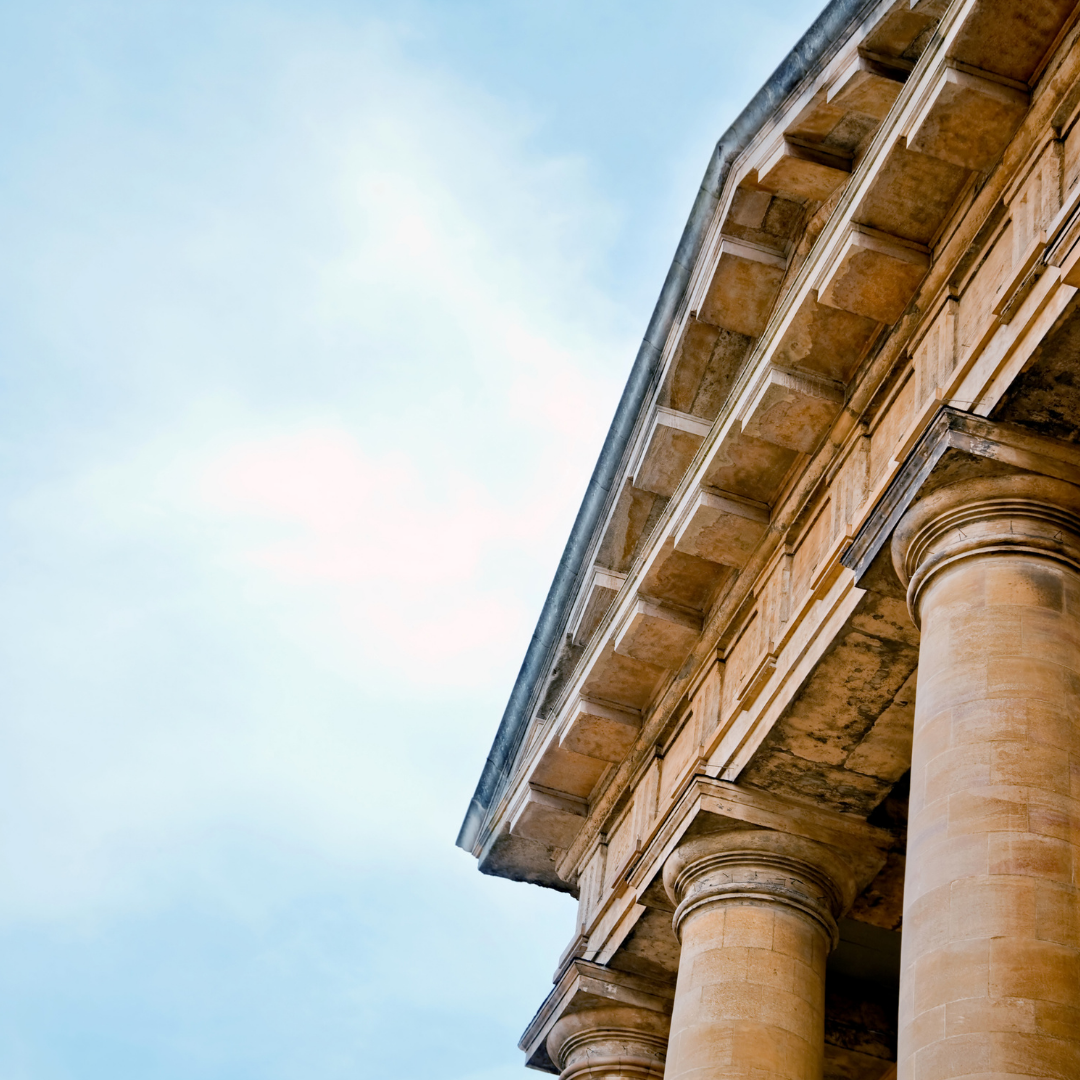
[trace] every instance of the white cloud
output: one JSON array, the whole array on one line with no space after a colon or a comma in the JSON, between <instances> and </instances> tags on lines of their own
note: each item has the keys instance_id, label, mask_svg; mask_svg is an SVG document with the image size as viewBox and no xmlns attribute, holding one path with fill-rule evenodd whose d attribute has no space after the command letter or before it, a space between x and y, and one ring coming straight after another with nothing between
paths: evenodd
<instances>
[{"instance_id":1,"label":"white cloud","mask_svg":"<svg viewBox=\"0 0 1080 1080\"><path fill-rule=\"evenodd\" d=\"M39 563L21 601L25 696L11 728L19 772L7 796L31 824L8 844L8 916L70 918L74 913L149 904L173 881L166 869L233 828L309 847L346 867L373 858L449 846L593 463L629 355L616 311L590 283L590 265L615 221L580 162L545 160L529 147L528 124L456 82L412 69L385 34L375 42L310 47L266 97L281 122L225 173L212 161L180 193L181 214L146 219L118 205L94 220L116 243L90 232L73 247L99 253L98 274L80 274L73 320L49 340L60 349L81 333L91 345L73 353L100 395L132 395L139 405L116 426L96 428L93 414L75 417L90 452L71 457L12 506L11 523Z\"/></svg>"}]
</instances>

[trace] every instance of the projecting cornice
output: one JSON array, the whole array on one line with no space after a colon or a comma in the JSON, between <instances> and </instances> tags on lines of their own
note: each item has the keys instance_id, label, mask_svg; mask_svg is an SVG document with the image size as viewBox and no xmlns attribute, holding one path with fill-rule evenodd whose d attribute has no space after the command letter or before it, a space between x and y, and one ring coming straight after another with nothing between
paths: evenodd
<instances>
[{"instance_id":1,"label":"projecting cornice","mask_svg":"<svg viewBox=\"0 0 1080 1080\"><path fill-rule=\"evenodd\" d=\"M809 64L733 156L698 249L658 350L650 393L642 397L590 535L577 537L579 564L557 620L534 639L573 628L563 651L520 679L508 715L533 717L531 729L503 727L460 842L477 853L485 870L573 890L594 845L616 828L634 790L648 782L653 761L664 760L658 798L669 801L695 769L717 769L733 780L758 753L754 782L794 784L784 753L841 809L866 813L903 771L903 747L880 735L847 763L819 763L791 728L798 752L776 750L765 767L759 750L825 670L832 634L855 643L867 613L848 569L863 583L909 495L955 455L973 454L1007 468L1010 454L1054 456L1000 427L992 437L958 409L934 413L959 394L973 393L991 403L1035 335L1061 314L1071 295L1076 227L1070 210L1049 230L1031 225L1056 182L1052 131L1080 69L1077 50L1061 46L1057 62L1046 57L1065 30L1072 4L1048 5L1010 52L1001 30L1013 15L984 0L942 6L921 2L870 6ZM879 646L897 653L880 710L905 709L914 665L909 623L889 611L872 615L890 627ZM983 303L986 251L1008 263L992 279L999 292ZM708 712L720 727L686 737L687 719Z\"/></svg>"}]
</instances>

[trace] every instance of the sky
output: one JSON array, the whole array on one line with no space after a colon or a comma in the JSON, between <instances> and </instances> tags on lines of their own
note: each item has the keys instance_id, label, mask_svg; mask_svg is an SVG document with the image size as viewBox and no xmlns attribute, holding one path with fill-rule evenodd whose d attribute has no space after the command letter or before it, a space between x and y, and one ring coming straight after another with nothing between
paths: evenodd
<instances>
[{"instance_id":1,"label":"sky","mask_svg":"<svg viewBox=\"0 0 1080 1080\"><path fill-rule=\"evenodd\" d=\"M483 876L453 842L628 371L715 140L818 12L817 2L374 0L2 0L0 17L0 1080L518 1080L527 1076L515 1042L550 988L555 962L573 932L574 902L564 895Z\"/></svg>"}]
</instances>

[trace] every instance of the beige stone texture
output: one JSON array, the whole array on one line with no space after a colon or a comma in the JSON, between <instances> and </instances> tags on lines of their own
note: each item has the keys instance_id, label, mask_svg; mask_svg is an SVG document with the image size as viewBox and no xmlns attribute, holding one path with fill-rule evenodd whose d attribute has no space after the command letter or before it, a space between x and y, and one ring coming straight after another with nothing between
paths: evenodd
<instances>
[{"instance_id":1,"label":"beige stone texture","mask_svg":"<svg viewBox=\"0 0 1080 1080\"><path fill-rule=\"evenodd\" d=\"M819 201L827 199L850 176L850 160L845 157L782 139L766 157L759 169L758 184L768 190Z\"/></svg>"},{"instance_id":2,"label":"beige stone texture","mask_svg":"<svg viewBox=\"0 0 1080 1080\"><path fill-rule=\"evenodd\" d=\"M664 882L676 907L673 923L682 942L665 1080L820 1080L824 1056L825 962L836 940L835 916L850 904L855 885L849 867L833 850L815 842L781 833L753 829L728 832L683 843L664 865Z\"/></svg>"},{"instance_id":3,"label":"beige stone texture","mask_svg":"<svg viewBox=\"0 0 1080 1080\"><path fill-rule=\"evenodd\" d=\"M855 226L850 231L840 257L819 285L819 298L822 303L887 324L894 323L902 314L930 265L929 254L916 243L906 243L891 235Z\"/></svg>"},{"instance_id":4,"label":"beige stone texture","mask_svg":"<svg viewBox=\"0 0 1080 1080\"><path fill-rule=\"evenodd\" d=\"M1029 106L1027 90L949 67L943 70L914 126L913 132L908 139L908 148L965 168L984 171L995 162Z\"/></svg>"},{"instance_id":5,"label":"beige stone texture","mask_svg":"<svg viewBox=\"0 0 1080 1080\"><path fill-rule=\"evenodd\" d=\"M881 119L885 117L895 101L903 85L907 72L895 66L887 66L856 53L846 67L829 87L827 98L829 104Z\"/></svg>"},{"instance_id":6,"label":"beige stone texture","mask_svg":"<svg viewBox=\"0 0 1080 1080\"><path fill-rule=\"evenodd\" d=\"M831 379L792 372L771 366L762 373L755 393L740 414L743 434L792 450L809 454L816 446L843 405L843 389Z\"/></svg>"},{"instance_id":7,"label":"beige stone texture","mask_svg":"<svg viewBox=\"0 0 1080 1080\"><path fill-rule=\"evenodd\" d=\"M701 490L697 495L676 526L674 541L677 550L728 566L743 567L768 527L769 515L768 506L709 491Z\"/></svg>"},{"instance_id":8,"label":"beige stone texture","mask_svg":"<svg viewBox=\"0 0 1080 1080\"><path fill-rule=\"evenodd\" d=\"M560 740L561 747L579 754L605 761L614 762L622 760L637 736L641 720L640 713L581 698L574 708L570 722Z\"/></svg>"},{"instance_id":9,"label":"beige stone texture","mask_svg":"<svg viewBox=\"0 0 1080 1080\"><path fill-rule=\"evenodd\" d=\"M1072 778L1080 753L1080 734L1076 726L1080 671L1080 489L1056 480L1020 475L954 484L915 504L899 525L894 540L894 558L922 631L913 751L902 962L898 1075L901 1080L950 1080L959 1076L1076 1078L1080 1072L1080 945L1080 793Z\"/></svg>"},{"instance_id":10,"label":"beige stone texture","mask_svg":"<svg viewBox=\"0 0 1080 1080\"><path fill-rule=\"evenodd\" d=\"M615 638L615 651L661 668L678 668L696 641L701 629L701 618L684 610L639 599Z\"/></svg>"},{"instance_id":11,"label":"beige stone texture","mask_svg":"<svg viewBox=\"0 0 1080 1080\"><path fill-rule=\"evenodd\" d=\"M775 251L755 244L724 238L721 242L714 275L699 316L704 322L755 338L764 329L781 283L786 265L785 259Z\"/></svg>"},{"instance_id":12,"label":"beige stone texture","mask_svg":"<svg viewBox=\"0 0 1080 1080\"><path fill-rule=\"evenodd\" d=\"M653 423L634 481L635 488L669 497L674 491L710 428L707 421L663 407L658 406Z\"/></svg>"},{"instance_id":13,"label":"beige stone texture","mask_svg":"<svg viewBox=\"0 0 1080 1080\"><path fill-rule=\"evenodd\" d=\"M668 1025L667 1017L651 1010L620 1005L605 1005L570 1013L557 1020L547 1038L547 1047L551 1060L561 1068L560 1080L659 1080L663 1077Z\"/></svg>"}]
</instances>

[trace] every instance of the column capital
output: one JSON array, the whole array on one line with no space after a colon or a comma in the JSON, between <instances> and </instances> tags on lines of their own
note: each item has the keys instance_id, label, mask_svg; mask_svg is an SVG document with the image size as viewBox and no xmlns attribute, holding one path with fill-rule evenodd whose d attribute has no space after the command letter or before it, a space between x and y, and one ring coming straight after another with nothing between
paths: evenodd
<instances>
[{"instance_id":1,"label":"column capital","mask_svg":"<svg viewBox=\"0 0 1080 1080\"><path fill-rule=\"evenodd\" d=\"M563 1015L553 1026L547 1038L547 1049L552 1061L561 1069L560 1080L625 1080L663 1080L670 1022L667 1016L647 1009L616 1005L603 1005Z\"/></svg>"},{"instance_id":2,"label":"column capital","mask_svg":"<svg viewBox=\"0 0 1080 1080\"><path fill-rule=\"evenodd\" d=\"M1057 478L1029 473L968 479L939 489L912 505L897 524L892 541L892 560L901 583L906 587L908 606L917 626L920 622L919 603L926 586L941 570L962 560L999 553L1023 554L1064 564L1080 572L1080 488Z\"/></svg>"},{"instance_id":3,"label":"column capital","mask_svg":"<svg viewBox=\"0 0 1080 1080\"><path fill-rule=\"evenodd\" d=\"M685 841L671 854L664 866L664 884L676 907L672 925L678 937L685 920L697 911L720 903L778 905L800 912L822 931L831 949L839 939L836 920L853 902L857 884L851 868L840 853L818 842L787 833L763 829L736 829Z\"/></svg>"}]
</instances>

